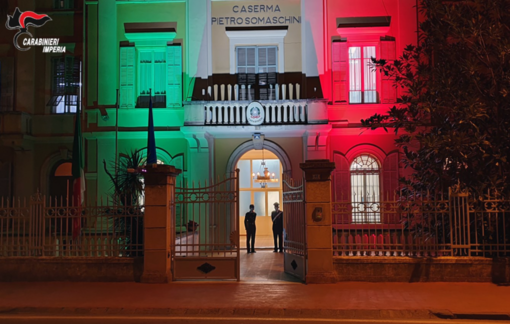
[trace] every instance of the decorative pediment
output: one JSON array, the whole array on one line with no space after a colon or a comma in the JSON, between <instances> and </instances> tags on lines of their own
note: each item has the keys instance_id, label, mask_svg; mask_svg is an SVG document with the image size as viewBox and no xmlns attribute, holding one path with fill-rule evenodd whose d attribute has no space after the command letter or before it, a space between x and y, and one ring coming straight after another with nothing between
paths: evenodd
<instances>
[{"instance_id":1,"label":"decorative pediment","mask_svg":"<svg viewBox=\"0 0 510 324\"><path fill-rule=\"evenodd\" d=\"M337 31L340 35L344 36L355 34L370 34L383 36L389 33L391 22L391 16L373 16L371 17L341 17L336 19L337 27Z\"/></svg>"},{"instance_id":2,"label":"decorative pediment","mask_svg":"<svg viewBox=\"0 0 510 324\"><path fill-rule=\"evenodd\" d=\"M140 46L165 46L169 43L172 43L176 36L177 22L165 22L163 23L125 23L124 25L126 38L131 42L135 43L137 47Z\"/></svg>"}]
</instances>

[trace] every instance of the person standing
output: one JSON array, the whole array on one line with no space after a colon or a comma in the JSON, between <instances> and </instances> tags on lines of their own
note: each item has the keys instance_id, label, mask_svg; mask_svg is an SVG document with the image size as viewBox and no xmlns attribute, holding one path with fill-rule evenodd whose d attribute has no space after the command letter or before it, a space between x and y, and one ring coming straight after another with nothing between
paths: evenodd
<instances>
[{"instance_id":1,"label":"person standing","mask_svg":"<svg viewBox=\"0 0 510 324\"><path fill-rule=\"evenodd\" d=\"M244 221L245 227L247 234L247 253L256 253L255 249L254 248L255 244L256 226L255 224L256 214L254 211L254 205L252 204L251 203L249 207L250 211L245 214L245 219ZM250 246L250 241L251 243L251 249Z\"/></svg>"},{"instance_id":2,"label":"person standing","mask_svg":"<svg viewBox=\"0 0 510 324\"><path fill-rule=\"evenodd\" d=\"M272 226L274 242L274 251L272 252L278 252L278 247L281 254L283 251L283 213L279 208L279 203L275 201L274 206L275 210L272 212L271 216L273 224ZM277 243L277 239L279 239L278 246Z\"/></svg>"}]
</instances>

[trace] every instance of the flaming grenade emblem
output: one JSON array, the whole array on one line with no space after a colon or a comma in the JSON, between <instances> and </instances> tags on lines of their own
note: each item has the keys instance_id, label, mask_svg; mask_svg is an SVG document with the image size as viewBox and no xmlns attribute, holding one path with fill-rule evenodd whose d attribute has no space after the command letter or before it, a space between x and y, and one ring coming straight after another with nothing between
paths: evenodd
<instances>
[{"instance_id":1,"label":"flaming grenade emblem","mask_svg":"<svg viewBox=\"0 0 510 324\"><path fill-rule=\"evenodd\" d=\"M21 48L18 43L18 39L21 35L26 34L33 38L32 34L28 30L29 26L37 27L41 27L47 22L52 20L48 15L44 14L38 14L34 12L30 11L21 12L17 7L15 11L12 16L7 15L6 27L10 30L18 30L13 40L14 45L18 50L22 51L26 51L30 49L30 47L25 48Z\"/></svg>"}]
</instances>

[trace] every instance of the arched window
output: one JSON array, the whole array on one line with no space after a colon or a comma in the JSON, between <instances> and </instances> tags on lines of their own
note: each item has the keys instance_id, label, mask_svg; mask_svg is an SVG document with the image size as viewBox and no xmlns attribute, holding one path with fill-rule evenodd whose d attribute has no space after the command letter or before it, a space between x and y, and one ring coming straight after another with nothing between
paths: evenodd
<instances>
[{"instance_id":1,"label":"arched window","mask_svg":"<svg viewBox=\"0 0 510 324\"><path fill-rule=\"evenodd\" d=\"M353 216L352 223L380 223L380 167L378 161L370 155L360 155L353 160L350 167L351 183L351 193Z\"/></svg>"}]
</instances>

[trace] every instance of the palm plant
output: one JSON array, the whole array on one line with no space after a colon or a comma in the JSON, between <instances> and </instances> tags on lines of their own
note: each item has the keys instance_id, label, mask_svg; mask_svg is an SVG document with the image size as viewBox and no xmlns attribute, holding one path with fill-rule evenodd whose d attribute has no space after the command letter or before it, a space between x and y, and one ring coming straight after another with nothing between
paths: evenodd
<instances>
[{"instance_id":1,"label":"palm plant","mask_svg":"<svg viewBox=\"0 0 510 324\"><path fill-rule=\"evenodd\" d=\"M127 256L143 256L143 232L144 228L143 223L143 207L140 202L139 197L143 196L144 190L143 179L137 171L143 167L145 160L140 151L132 151L128 154L120 154L119 162L113 162L110 166L118 171L114 175L109 171L105 160L103 160L104 170L111 180L113 189L113 204L116 208L107 210L108 216L113 222L113 228L116 233L120 233L125 236L125 246Z\"/></svg>"}]
</instances>

